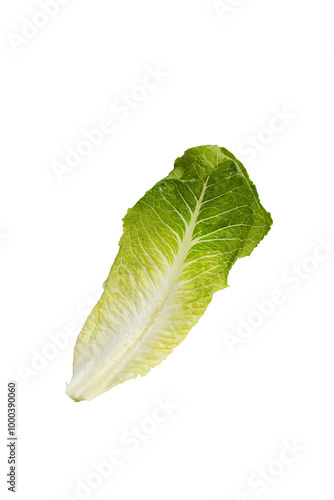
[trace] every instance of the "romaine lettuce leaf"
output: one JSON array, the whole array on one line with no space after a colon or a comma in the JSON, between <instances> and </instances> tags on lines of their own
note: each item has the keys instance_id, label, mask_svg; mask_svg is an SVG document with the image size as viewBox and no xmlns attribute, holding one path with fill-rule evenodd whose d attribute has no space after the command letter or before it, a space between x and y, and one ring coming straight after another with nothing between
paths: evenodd
<instances>
[{"instance_id":1,"label":"romaine lettuce leaf","mask_svg":"<svg viewBox=\"0 0 334 500\"><path fill-rule=\"evenodd\" d=\"M271 215L262 208L256 189L242 164L226 149L215 146L202 146L190 149L180 158L176 159L173 171L150 190L128 211L124 219L124 231L119 244L119 251L105 284L102 296L88 318L77 340L74 353L73 376L66 392L75 401L90 400L118 384L140 375L144 375L166 358L179 343L183 340L205 311L215 292L226 287L228 274L237 258L249 255L270 229L272 222Z\"/></svg>"}]
</instances>

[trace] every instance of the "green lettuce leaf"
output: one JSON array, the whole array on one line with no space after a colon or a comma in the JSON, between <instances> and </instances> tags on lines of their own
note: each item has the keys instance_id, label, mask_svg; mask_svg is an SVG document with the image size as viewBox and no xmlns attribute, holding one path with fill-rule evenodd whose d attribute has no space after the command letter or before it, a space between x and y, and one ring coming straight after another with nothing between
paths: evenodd
<instances>
[{"instance_id":1,"label":"green lettuce leaf","mask_svg":"<svg viewBox=\"0 0 334 500\"><path fill-rule=\"evenodd\" d=\"M105 284L103 294L84 325L75 345L72 380L67 386L67 394L75 401L90 400L118 384L140 375L144 375L166 358L179 343L183 340L205 311L215 292L226 287L228 274L237 257L248 256L268 232L272 223L271 215L262 208L256 189L242 164L226 149L215 146L202 146L190 149L180 158L176 159L173 171L150 190L127 213L124 219L124 231L119 244L119 251Z\"/></svg>"}]
</instances>

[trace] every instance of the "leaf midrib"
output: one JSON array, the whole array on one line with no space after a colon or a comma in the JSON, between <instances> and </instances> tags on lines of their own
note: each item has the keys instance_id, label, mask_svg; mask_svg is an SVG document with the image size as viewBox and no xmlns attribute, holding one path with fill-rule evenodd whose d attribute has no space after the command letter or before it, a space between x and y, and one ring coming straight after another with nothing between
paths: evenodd
<instances>
[{"instance_id":1,"label":"leaf midrib","mask_svg":"<svg viewBox=\"0 0 334 500\"><path fill-rule=\"evenodd\" d=\"M130 358L138 345L145 337L149 333L151 328L158 319L166 304L166 301L175 287L181 274L187 256L192 246L193 234L204 196L209 178L209 175L204 182L201 193L186 229L176 257L170 269L170 274L166 280L167 284L153 312L144 320L137 337L124 348L119 348L115 353L115 350L105 355L103 361L100 357L98 366L87 374L86 377L77 384L74 389L77 396L80 391L85 394L86 399L91 399L105 391L105 387L102 381L106 379L105 374L112 370L114 379L119 374ZM97 387L101 388L99 392L95 393ZM101 371L101 364L105 367ZM111 364L107 362L111 359ZM87 379L89 381L86 386Z\"/></svg>"}]
</instances>

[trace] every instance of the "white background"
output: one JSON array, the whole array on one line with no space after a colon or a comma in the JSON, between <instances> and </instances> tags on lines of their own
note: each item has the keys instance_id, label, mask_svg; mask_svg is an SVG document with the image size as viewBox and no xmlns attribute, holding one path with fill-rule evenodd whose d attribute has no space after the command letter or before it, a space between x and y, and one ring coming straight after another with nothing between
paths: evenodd
<instances>
[{"instance_id":1,"label":"white background","mask_svg":"<svg viewBox=\"0 0 334 500\"><path fill-rule=\"evenodd\" d=\"M211 0L70 1L14 50L13 38L41 9L37 1L18 0L1 4L1 168L0 191L1 333L1 488L6 492L6 386L11 378L18 382L18 499L46 500L84 498L83 490L75 492L78 481L92 481L93 463L105 461L112 452L119 449L124 461L97 487L86 491L86 498L154 499L277 500L333 498L333 472L333 275L334 261L333 246L318 253L318 238L333 240L333 12L331 0L262 0L226 1L228 12L218 11ZM232 151L245 165L260 194L261 201L274 218L273 229L251 256L236 263L229 277L230 288L216 294L205 315L175 352L150 374L117 387L90 402L74 403L65 393L65 382L70 380L74 337L63 333L72 325L79 329L99 294L117 251L124 213L155 183L172 169L174 160L189 147L215 143ZM57 178L53 162L64 163L67 147L74 147L84 138L82 131L96 128L104 117L116 120L115 129L73 170ZM109 106L141 84L149 67L169 74L122 120ZM61 332L69 344L33 369L53 341L50 336ZM159 399L177 406L164 421L156 424L150 420ZM256 315L256 301L269 301L275 288L281 291L281 304L267 305L268 317ZM301 449L292 464L278 464L287 440ZM136 450L124 443L124 434L143 424L145 430ZM261 467L271 471L261 488L246 483ZM289 114L279 131L267 131L277 112ZM248 339L240 339L240 325L256 319L260 325L246 327ZM245 146L257 136L259 150ZM226 339L239 338L233 349Z\"/></svg>"}]
</instances>

